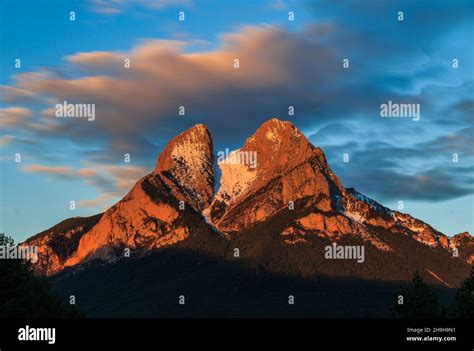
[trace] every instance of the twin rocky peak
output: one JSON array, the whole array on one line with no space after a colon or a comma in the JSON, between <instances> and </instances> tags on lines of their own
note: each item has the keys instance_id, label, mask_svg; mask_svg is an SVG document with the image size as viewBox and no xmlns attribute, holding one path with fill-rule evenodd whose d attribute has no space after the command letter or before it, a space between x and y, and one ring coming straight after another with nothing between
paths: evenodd
<instances>
[{"instance_id":1,"label":"twin rocky peak","mask_svg":"<svg viewBox=\"0 0 474 351\"><path fill-rule=\"evenodd\" d=\"M356 235L381 250L392 250L377 233L379 228L391 231L395 235L406 235L426 245L447 250L462 250L467 244L472 249L472 237L468 234L462 237L450 239L427 224L408 215L387 208L352 189L346 189L331 170L321 149L313 146L292 123L271 119L262 124L254 134L245 141L242 147L216 163L221 173L218 190L214 191L217 178L214 169L215 161L212 139L207 127L201 124L196 125L170 140L158 158L154 171L138 181L127 195L104 213L93 217L69 219L48 230L29 239L23 245L38 245L40 258L35 267L40 274L52 274L70 266L75 266L93 259L114 260L120 257L125 249L135 252L146 252L185 240L194 234L196 226L207 226L224 240L251 227L256 223L275 219L284 214L289 219L286 228L275 235L281 238L282 245L303 245L309 236L317 236L337 240L346 235ZM474 256L470 250L461 254L461 259L472 262Z\"/></svg>"}]
</instances>

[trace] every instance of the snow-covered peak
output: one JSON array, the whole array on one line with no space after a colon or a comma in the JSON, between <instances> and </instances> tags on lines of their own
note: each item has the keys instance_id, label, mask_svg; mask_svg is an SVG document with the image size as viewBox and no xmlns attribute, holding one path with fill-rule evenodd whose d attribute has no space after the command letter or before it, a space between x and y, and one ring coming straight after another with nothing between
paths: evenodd
<instances>
[{"instance_id":1,"label":"snow-covered peak","mask_svg":"<svg viewBox=\"0 0 474 351\"><path fill-rule=\"evenodd\" d=\"M231 152L224 160L218 161L218 165L221 171L220 187L215 197L218 201L222 201L227 205L233 204L238 197L246 193L257 177L257 171L256 167L251 167L251 165L242 161L243 157L241 157L243 151L240 148Z\"/></svg>"},{"instance_id":2,"label":"snow-covered peak","mask_svg":"<svg viewBox=\"0 0 474 351\"><path fill-rule=\"evenodd\" d=\"M212 141L208 128L201 124L197 124L177 136L170 141L159 156L155 170L155 173L159 173L172 180L188 197L191 202L197 202L197 209L201 209L205 206L209 205L212 198L214 179L213 164Z\"/></svg>"}]
</instances>

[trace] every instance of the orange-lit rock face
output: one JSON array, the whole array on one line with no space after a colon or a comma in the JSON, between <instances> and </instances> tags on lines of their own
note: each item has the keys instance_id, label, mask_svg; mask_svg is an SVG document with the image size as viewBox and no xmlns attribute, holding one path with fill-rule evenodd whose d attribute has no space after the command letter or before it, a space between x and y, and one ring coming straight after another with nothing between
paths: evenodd
<instances>
[{"instance_id":1,"label":"orange-lit rock face","mask_svg":"<svg viewBox=\"0 0 474 351\"><path fill-rule=\"evenodd\" d=\"M68 266L72 266L97 258L111 261L123 255L125 248L140 253L186 240L192 233L192 223L212 224L221 234L244 231L258 222L271 221L284 211L288 217L288 226L280 232L285 245L304 245L311 236L339 240L341 236L354 235L383 251L392 251L391 245L377 234L381 231L409 237L425 245L451 251L458 250L460 258L470 263L474 261L474 240L468 233L462 233L450 239L427 224L406 214L391 210L351 188L345 188L331 170L321 149L314 147L291 123L272 119L263 124L244 144L242 148L230 154L227 159L218 161L222 173L218 193L213 193L214 178L212 140L207 128L202 125L196 125L172 139L166 146L157 161L154 172L141 178L126 196L103 214L91 217L66 220L50 233L41 233L24 243L39 246L40 261L33 267L41 274L52 274ZM239 152L252 154L254 163L234 162Z\"/></svg>"},{"instance_id":2,"label":"orange-lit rock face","mask_svg":"<svg viewBox=\"0 0 474 351\"><path fill-rule=\"evenodd\" d=\"M181 214L192 209L200 211L210 204L213 194L213 188L214 176L212 166L213 161L212 142L207 128L202 125L196 125L171 140L166 146L157 161L155 171L138 181L127 195L120 201L106 211L98 223L81 237L76 251L62 263L50 257L49 272L55 272L66 266L73 266L91 259L99 258L107 261L122 256L125 248L132 250L148 250L176 243L189 237L190 229L179 219Z\"/></svg>"},{"instance_id":3,"label":"orange-lit rock face","mask_svg":"<svg viewBox=\"0 0 474 351\"><path fill-rule=\"evenodd\" d=\"M340 182L330 169L321 150L311 145L308 141L291 123L273 119L266 122L256 131L254 135L247 139L240 151L256 153L258 161L254 170L248 167L242 170L242 165L221 165L222 173L221 185L211 206L210 214L212 222L220 230L225 232L242 230L256 222L265 220L282 210L288 208L291 202L295 203L302 199L312 197L314 201L314 206L322 211L329 211L333 209L331 201L331 192L339 193L343 190ZM232 168L240 170L231 179L240 185L237 192L231 191L236 188L229 182L225 175L233 173L227 169Z\"/></svg>"},{"instance_id":4,"label":"orange-lit rock face","mask_svg":"<svg viewBox=\"0 0 474 351\"><path fill-rule=\"evenodd\" d=\"M38 262L33 262L32 267L35 272L42 275L49 275L63 268L64 261L72 254L76 251L80 238L92 228L100 218L101 214L89 217L74 217L63 221L43 232L38 234L24 242L21 246L36 246L38 249Z\"/></svg>"},{"instance_id":5,"label":"orange-lit rock face","mask_svg":"<svg viewBox=\"0 0 474 351\"><path fill-rule=\"evenodd\" d=\"M474 263L474 238L467 232L463 232L452 237L450 244L450 249L453 250L457 249L457 254L462 259L466 261L470 264Z\"/></svg>"},{"instance_id":6,"label":"orange-lit rock face","mask_svg":"<svg viewBox=\"0 0 474 351\"><path fill-rule=\"evenodd\" d=\"M354 231L350 224L350 220L345 217L340 215L332 216L325 216L319 213L312 213L307 216L299 219L298 222L300 225L307 229L316 230L329 233L348 234Z\"/></svg>"},{"instance_id":7,"label":"orange-lit rock face","mask_svg":"<svg viewBox=\"0 0 474 351\"><path fill-rule=\"evenodd\" d=\"M445 249L449 249L449 239L447 237L443 236L442 235L439 239L439 244Z\"/></svg>"},{"instance_id":8,"label":"orange-lit rock face","mask_svg":"<svg viewBox=\"0 0 474 351\"><path fill-rule=\"evenodd\" d=\"M298 223L306 229L323 231L326 230L325 216L321 214L317 213L311 213L311 214L298 220Z\"/></svg>"},{"instance_id":9,"label":"orange-lit rock face","mask_svg":"<svg viewBox=\"0 0 474 351\"><path fill-rule=\"evenodd\" d=\"M445 235L437 231L427 224L407 214L391 210L368 198L352 189L346 189L342 201L342 205L344 214L358 222L373 227L387 229L398 235L407 235L419 242L432 247L440 247L449 251L449 238Z\"/></svg>"},{"instance_id":10,"label":"orange-lit rock face","mask_svg":"<svg viewBox=\"0 0 474 351\"><path fill-rule=\"evenodd\" d=\"M77 253L65 262L66 266L74 265L90 257L107 259L111 259L114 255L125 247L132 249L144 247L149 248L157 247L176 242L173 233L179 233L175 235L181 240L186 236L182 233L187 233L188 229L174 224L179 215L179 211L176 200L173 207L171 199L165 197L163 202L153 200L145 189L149 187L148 191L159 193L165 191L165 186L159 175L151 174L138 181L126 197L108 210L93 228L81 238Z\"/></svg>"},{"instance_id":11,"label":"orange-lit rock face","mask_svg":"<svg viewBox=\"0 0 474 351\"><path fill-rule=\"evenodd\" d=\"M34 269L36 273L44 275L48 275L61 269L62 269L62 264L60 259L57 253L53 250L49 244L50 239L48 235L43 236L43 237L29 241L23 245L38 246L38 259L37 263L33 265Z\"/></svg>"},{"instance_id":12,"label":"orange-lit rock face","mask_svg":"<svg viewBox=\"0 0 474 351\"><path fill-rule=\"evenodd\" d=\"M185 239L189 234L189 228L175 222L182 211L187 210L186 206L199 211L209 204L213 194L213 187L214 177L212 167L213 158L212 153L212 142L207 128L202 125L196 125L171 140L166 146L157 161L155 171L138 181L127 196L107 211L96 226L82 237L76 253L66 261L65 266L72 266L90 258L111 259L125 247L131 249L151 249L175 243Z\"/></svg>"},{"instance_id":13,"label":"orange-lit rock face","mask_svg":"<svg viewBox=\"0 0 474 351\"><path fill-rule=\"evenodd\" d=\"M330 216L326 216L319 213L312 213L307 216L299 219L297 221L303 228L311 230L315 230L323 232L330 235L335 234L339 234L346 235L344 234L354 233L354 229L351 225L351 221L347 217L340 215Z\"/></svg>"}]
</instances>

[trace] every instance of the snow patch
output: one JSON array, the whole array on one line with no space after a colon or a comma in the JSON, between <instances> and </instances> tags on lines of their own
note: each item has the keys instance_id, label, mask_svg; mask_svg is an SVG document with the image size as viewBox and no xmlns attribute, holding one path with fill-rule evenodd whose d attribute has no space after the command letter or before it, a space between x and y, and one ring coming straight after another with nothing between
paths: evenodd
<instances>
[{"instance_id":1,"label":"snow patch","mask_svg":"<svg viewBox=\"0 0 474 351\"><path fill-rule=\"evenodd\" d=\"M257 178L257 171L244 164L235 163L229 162L229 159L233 159L236 153L241 149L237 149L229 154L227 158L221 162L218 163L221 173L220 186L215 198L223 202L227 205L232 204L240 196L246 193L247 191Z\"/></svg>"},{"instance_id":2,"label":"snow patch","mask_svg":"<svg viewBox=\"0 0 474 351\"><path fill-rule=\"evenodd\" d=\"M173 173L178 180L189 189L199 189L198 179L201 179L206 170L205 168L210 162L206 153L207 149L207 145L201 141L199 136L194 130L180 142L175 144L170 153L170 157L179 167L174 168ZM197 195L198 191L193 192Z\"/></svg>"},{"instance_id":3,"label":"snow patch","mask_svg":"<svg viewBox=\"0 0 474 351\"><path fill-rule=\"evenodd\" d=\"M180 143L176 144L171 152L171 158L174 160L181 160L185 162L191 169L195 169L200 170L203 164L206 160L206 155L201 145L195 143L191 143L185 142L187 143Z\"/></svg>"},{"instance_id":4,"label":"snow patch","mask_svg":"<svg viewBox=\"0 0 474 351\"><path fill-rule=\"evenodd\" d=\"M210 217L211 206L210 206L206 208L200 213L203 215L203 216L206 223L211 226L214 230L214 231L219 232L219 231L214 225Z\"/></svg>"},{"instance_id":5,"label":"snow patch","mask_svg":"<svg viewBox=\"0 0 474 351\"><path fill-rule=\"evenodd\" d=\"M346 211L348 212L342 212L343 214L352 220L357 222L361 223L365 222L365 217L360 214L361 213Z\"/></svg>"}]
</instances>

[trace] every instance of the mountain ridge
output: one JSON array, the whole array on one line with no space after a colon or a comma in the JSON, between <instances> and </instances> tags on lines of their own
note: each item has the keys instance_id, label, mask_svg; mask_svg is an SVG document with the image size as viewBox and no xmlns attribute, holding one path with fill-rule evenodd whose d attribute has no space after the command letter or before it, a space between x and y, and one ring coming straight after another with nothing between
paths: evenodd
<instances>
[{"instance_id":1,"label":"mountain ridge","mask_svg":"<svg viewBox=\"0 0 474 351\"><path fill-rule=\"evenodd\" d=\"M340 241L348 237L356 237L382 251L398 251L385 234L403 235L433 249L439 249L451 254L457 250L453 258L471 264L474 258L473 239L468 233L450 238L423 222L407 214L391 210L351 188L345 188L331 169L322 150L312 145L293 124L273 118L263 123L252 136L246 139L242 148L236 150L218 164L222 173L218 190L214 192L215 175L213 170L214 156L212 139L207 127L201 124L192 127L170 140L158 157L154 171L138 181L126 196L102 214L94 216L95 223L85 226L86 219L77 219L76 223L62 233L46 231L27 240L22 245L39 245L40 260L33 267L40 274L53 275L68 267L74 268L95 259L112 262L123 257L124 249L144 253L190 240L197 224L206 226L220 237L228 238L250 230L258 223L270 223L283 214L288 216L286 227L274 235L281 240L282 245L302 245L318 238ZM256 167L235 161L236 151L248 156L255 152ZM62 236L62 246L50 244Z\"/></svg>"}]
</instances>

